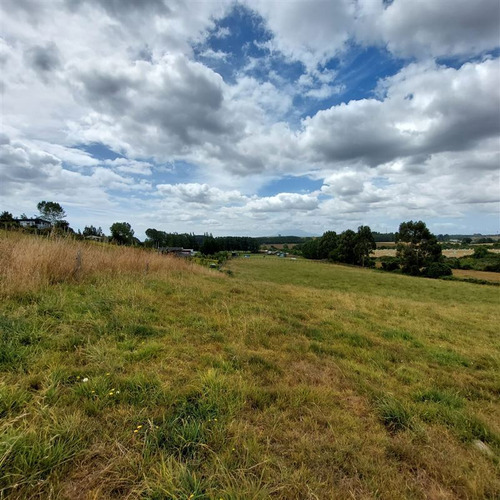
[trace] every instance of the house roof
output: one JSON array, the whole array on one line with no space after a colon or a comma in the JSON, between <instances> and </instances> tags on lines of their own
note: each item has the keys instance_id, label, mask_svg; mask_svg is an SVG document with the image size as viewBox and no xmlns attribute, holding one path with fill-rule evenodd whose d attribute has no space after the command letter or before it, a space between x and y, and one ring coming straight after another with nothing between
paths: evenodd
<instances>
[{"instance_id":1,"label":"house roof","mask_svg":"<svg viewBox=\"0 0 500 500\"><path fill-rule=\"evenodd\" d=\"M20 222L29 222L42 223L51 224L50 222L44 219L40 218L16 218L15 221Z\"/></svg>"}]
</instances>

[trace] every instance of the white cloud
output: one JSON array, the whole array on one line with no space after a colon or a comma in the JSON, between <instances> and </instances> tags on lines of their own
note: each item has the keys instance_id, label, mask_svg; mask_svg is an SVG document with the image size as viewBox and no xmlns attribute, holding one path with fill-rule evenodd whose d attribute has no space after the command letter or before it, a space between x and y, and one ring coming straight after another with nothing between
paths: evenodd
<instances>
[{"instance_id":1,"label":"white cloud","mask_svg":"<svg viewBox=\"0 0 500 500\"><path fill-rule=\"evenodd\" d=\"M220 39L226 38L231 35L231 30L227 27L218 27L216 31L211 34L214 37Z\"/></svg>"},{"instance_id":2,"label":"white cloud","mask_svg":"<svg viewBox=\"0 0 500 500\"><path fill-rule=\"evenodd\" d=\"M314 161L329 163L351 161L361 161L368 165L375 166L397 158L474 148L480 140L499 135L500 129L498 114L500 107L500 96L495 89L500 88L500 77L497 60L487 60L482 62L465 64L459 69L440 67L434 65L412 64L382 84L386 94L383 100L369 99L353 101L320 111L314 116L303 121L303 131L300 138L301 149Z\"/></svg>"},{"instance_id":3,"label":"white cloud","mask_svg":"<svg viewBox=\"0 0 500 500\"><path fill-rule=\"evenodd\" d=\"M6 208L27 210L46 197L92 212L101 205L109 208L109 218L133 212L142 228L151 220L161 222L171 217L201 228L203 221L231 231L261 233L264 220L267 231L297 227L309 232L329 227L403 217L409 215L462 217L474 209L491 215L498 212L498 144L500 104L498 58L481 58L481 52L498 47L498 2L494 0L465 1L395 0L391 3L371 0L328 2L269 2L259 1L245 4L262 15L273 39L265 45L293 62L301 61L308 71L298 78L279 73L268 58L255 58L229 81L202 62L194 60L193 46L206 47L205 57L229 63L229 49L215 50L203 44L210 35L222 42L235 33L216 24L232 8L233 2L199 2L194 9L190 2L153 0L142 2L107 0L38 2L5 0L1 5L4 32L0 42L2 105L2 143L1 189ZM310 116L301 119L296 97L321 100L349 90L338 83L344 55L353 43L386 47L395 55L416 58L396 74L379 83L376 94L325 109L311 108ZM283 193L261 198L254 194L272 179L299 174L325 180L321 193ZM100 160L76 146L100 142L123 156L115 160ZM457 68L438 65L433 58L474 55L473 59ZM340 57L338 70L325 69L322 64L334 57ZM158 164L176 165L165 179ZM190 176L173 177L188 168ZM78 221L84 218L83 212L73 212Z\"/></svg>"},{"instance_id":4,"label":"white cloud","mask_svg":"<svg viewBox=\"0 0 500 500\"><path fill-rule=\"evenodd\" d=\"M366 43L375 42L387 45L388 49L396 55L418 58L460 55L469 55L496 48L499 44L499 34L498 21L500 17L500 3L495 0L479 0L472 2L468 0L396 0L385 6L380 2L372 0L360 0L359 5L357 27L357 37Z\"/></svg>"},{"instance_id":5,"label":"white cloud","mask_svg":"<svg viewBox=\"0 0 500 500\"><path fill-rule=\"evenodd\" d=\"M280 193L275 196L255 199L250 201L245 208L255 212L271 212L294 211L310 211L316 209L318 206L318 200L316 196L307 194L307 195L292 193Z\"/></svg>"},{"instance_id":6,"label":"white cloud","mask_svg":"<svg viewBox=\"0 0 500 500\"><path fill-rule=\"evenodd\" d=\"M215 51L212 49L207 49L200 53L200 57L212 59L225 61L229 56L230 54L223 51Z\"/></svg>"},{"instance_id":7,"label":"white cloud","mask_svg":"<svg viewBox=\"0 0 500 500\"><path fill-rule=\"evenodd\" d=\"M191 183L185 184L161 184L156 187L162 196L167 197L172 196L188 203L195 203L205 205L220 205L244 201L245 197L240 192L235 190L231 191L224 191L215 187L211 187L207 184Z\"/></svg>"},{"instance_id":8,"label":"white cloud","mask_svg":"<svg viewBox=\"0 0 500 500\"><path fill-rule=\"evenodd\" d=\"M278 50L290 59L302 61L309 70L315 70L318 64L325 62L343 49L350 36L354 21L355 3L349 0L340 0L333 2L313 1L315 2L296 1L287 3L285 9L282 2L271 2L264 0L248 2L249 7L257 10L259 14L263 16L274 37L268 44L271 49Z\"/></svg>"},{"instance_id":9,"label":"white cloud","mask_svg":"<svg viewBox=\"0 0 500 500\"><path fill-rule=\"evenodd\" d=\"M308 90L305 94L306 96L311 97L317 99L325 99L335 94L338 94L345 90L345 86L341 85L333 86L324 84L317 88Z\"/></svg>"}]
</instances>

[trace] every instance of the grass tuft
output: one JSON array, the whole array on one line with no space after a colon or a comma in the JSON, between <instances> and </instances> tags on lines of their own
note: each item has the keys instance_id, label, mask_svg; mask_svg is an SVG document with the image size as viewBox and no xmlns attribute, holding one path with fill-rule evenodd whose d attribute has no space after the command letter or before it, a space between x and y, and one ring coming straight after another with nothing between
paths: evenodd
<instances>
[{"instance_id":1,"label":"grass tuft","mask_svg":"<svg viewBox=\"0 0 500 500\"><path fill-rule=\"evenodd\" d=\"M396 432L411 429L414 425L414 421L410 409L402 402L392 396L385 396L377 400L376 405L381 421L388 430L392 432Z\"/></svg>"}]
</instances>

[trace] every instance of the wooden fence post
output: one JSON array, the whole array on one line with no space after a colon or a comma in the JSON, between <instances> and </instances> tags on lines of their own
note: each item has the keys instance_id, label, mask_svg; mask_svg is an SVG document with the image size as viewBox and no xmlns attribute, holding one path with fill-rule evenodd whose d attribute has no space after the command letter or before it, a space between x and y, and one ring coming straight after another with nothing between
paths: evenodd
<instances>
[{"instance_id":1,"label":"wooden fence post","mask_svg":"<svg viewBox=\"0 0 500 500\"><path fill-rule=\"evenodd\" d=\"M75 262L75 266L73 272L73 274L76 278L81 271L82 265L82 254L81 249L78 249L76 256Z\"/></svg>"}]
</instances>

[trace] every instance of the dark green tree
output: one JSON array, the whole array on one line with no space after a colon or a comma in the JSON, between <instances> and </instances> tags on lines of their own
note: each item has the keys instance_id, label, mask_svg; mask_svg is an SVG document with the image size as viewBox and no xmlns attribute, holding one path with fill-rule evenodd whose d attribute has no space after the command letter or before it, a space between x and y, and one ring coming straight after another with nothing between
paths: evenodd
<instances>
[{"instance_id":1,"label":"dark green tree","mask_svg":"<svg viewBox=\"0 0 500 500\"><path fill-rule=\"evenodd\" d=\"M69 223L68 221L64 220L58 220L54 222L54 227L64 232L74 232L72 228L70 228Z\"/></svg>"},{"instance_id":2,"label":"dark green tree","mask_svg":"<svg viewBox=\"0 0 500 500\"><path fill-rule=\"evenodd\" d=\"M220 249L218 244L216 240L217 239L212 236L212 234L207 234L207 232L204 236L203 242L200 248L201 253L205 255L213 255L219 251Z\"/></svg>"},{"instance_id":3,"label":"dark green tree","mask_svg":"<svg viewBox=\"0 0 500 500\"><path fill-rule=\"evenodd\" d=\"M88 226L85 226L84 230L83 231L83 235L84 237L93 236L100 237L104 236L104 234L101 227L97 228L96 228L92 225Z\"/></svg>"},{"instance_id":4,"label":"dark green tree","mask_svg":"<svg viewBox=\"0 0 500 500\"><path fill-rule=\"evenodd\" d=\"M396 234L397 250L397 255L400 260L403 272L408 274L419 275L422 268L428 266L433 262L437 262L441 260L442 254L442 250L440 245L437 240L436 236L431 233L424 222L420 221L416 222L410 221L399 224L399 230Z\"/></svg>"},{"instance_id":5,"label":"dark green tree","mask_svg":"<svg viewBox=\"0 0 500 500\"><path fill-rule=\"evenodd\" d=\"M148 228L145 232L147 238L145 242L146 246L158 248L160 247L164 247L168 246L168 234L163 231L158 230L153 228Z\"/></svg>"},{"instance_id":6,"label":"dark green tree","mask_svg":"<svg viewBox=\"0 0 500 500\"><path fill-rule=\"evenodd\" d=\"M312 239L305 242L302 246L302 254L304 258L311 259L318 259L320 258L319 251L319 247L320 239L316 238L317 239Z\"/></svg>"},{"instance_id":7,"label":"dark green tree","mask_svg":"<svg viewBox=\"0 0 500 500\"><path fill-rule=\"evenodd\" d=\"M356 254L355 250L356 242L356 233L349 229L342 233L339 237L339 242L337 247L331 255L332 260L344 263L351 264L356 264Z\"/></svg>"},{"instance_id":8,"label":"dark green tree","mask_svg":"<svg viewBox=\"0 0 500 500\"><path fill-rule=\"evenodd\" d=\"M474 248L474 252L472 256L473 258L478 259L484 258L488 256L491 252L488 251L487 247L483 246L478 246Z\"/></svg>"},{"instance_id":9,"label":"dark green tree","mask_svg":"<svg viewBox=\"0 0 500 500\"><path fill-rule=\"evenodd\" d=\"M328 231L324 233L319 241L318 250L319 258L323 259L327 259L333 251L337 248L338 242L338 237L335 231Z\"/></svg>"},{"instance_id":10,"label":"dark green tree","mask_svg":"<svg viewBox=\"0 0 500 500\"><path fill-rule=\"evenodd\" d=\"M18 226L18 224L14 219L13 215L9 212L5 211L0 214L0 227L7 228Z\"/></svg>"},{"instance_id":11,"label":"dark green tree","mask_svg":"<svg viewBox=\"0 0 500 500\"><path fill-rule=\"evenodd\" d=\"M53 224L59 221L61 221L66 217L66 213L60 204L56 202L46 201L42 201L37 204L37 208L40 214L41 218L46 220Z\"/></svg>"},{"instance_id":12,"label":"dark green tree","mask_svg":"<svg viewBox=\"0 0 500 500\"><path fill-rule=\"evenodd\" d=\"M14 219L13 214L7 211L3 211L0 215L0 221L5 222L12 222Z\"/></svg>"},{"instance_id":13,"label":"dark green tree","mask_svg":"<svg viewBox=\"0 0 500 500\"><path fill-rule=\"evenodd\" d=\"M360 226L358 229L355 240L355 244L354 251L357 264L364 267L369 260L369 256L372 251L376 248L376 244L374 239L373 234L369 226Z\"/></svg>"},{"instance_id":14,"label":"dark green tree","mask_svg":"<svg viewBox=\"0 0 500 500\"><path fill-rule=\"evenodd\" d=\"M134 236L134 232L129 223L125 222L116 222L110 227L111 235L112 239L116 241L118 244L127 245L133 244L135 240Z\"/></svg>"}]
</instances>

